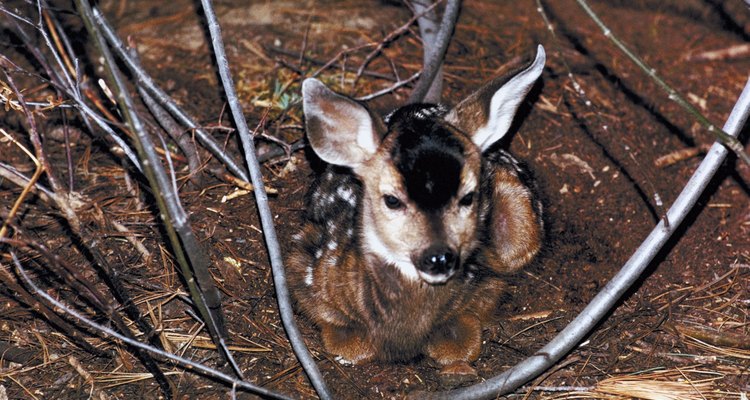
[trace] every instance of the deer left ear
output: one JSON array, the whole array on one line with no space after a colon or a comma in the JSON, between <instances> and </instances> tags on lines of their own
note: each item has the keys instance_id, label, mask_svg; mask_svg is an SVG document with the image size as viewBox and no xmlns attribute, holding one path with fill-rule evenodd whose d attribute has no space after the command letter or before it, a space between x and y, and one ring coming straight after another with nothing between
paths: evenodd
<instances>
[{"instance_id":1,"label":"deer left ear","mask_svg":"<svg viewBox=\"0 0 750 400\"><path fill-rule=\"evenodd\" d=\"M544 48L539 44L536 57L532 63L520 72L514 73L496 78L461 102L446 115L445 120L453 124L471 136L474 142L483 152L507 134L516 113L521 103L543 71L546 58Z\"/></svg>"},{"instance_id":2,"label":"deer left ear","mask_svg":"<svg viewBox=\"0 0 750 400\"><path fill-rule=\"evenodd\" d=\"M303 105L303 110L305 117L307 135L312 148L322 160L332 164L349 167L354 167L364 162L376 152L380 142L380 137L378 131L378 120L374 119L367 108L348 97L340 95L332 91L319 81L313 78L308 78L302 83Z\"/></svg>"}]
</instances>

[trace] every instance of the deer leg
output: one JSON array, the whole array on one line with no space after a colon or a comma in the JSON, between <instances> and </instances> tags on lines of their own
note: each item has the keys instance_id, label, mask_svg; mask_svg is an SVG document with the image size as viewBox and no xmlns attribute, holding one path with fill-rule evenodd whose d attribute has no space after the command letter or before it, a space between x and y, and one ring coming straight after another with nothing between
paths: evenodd
<instances>
[{"instance_id":1,"label":"deer leg","mask_svg":"<svg viewBox=\"0 0 750 400\"><path fill-rule=\"evenodd\" d=\"M328 324L324 324L321 328L322 340L327 351L337 356L336 360L343 364L362 364L371 361L375 355L375 350L368 340L365 330L351 327L341 327Z\"/></svg>"},{"instance_id":2,"label":"deer leg","mask_svg":"<svg viewBox=\"0 0 750 400\"><path fill-rule=\"evenodd\" d=\"M442 383L451 386L474 379L477 375L476 370L469 364L478 358L481 348L481 336L482 328L480 320L475 314L465 313L451 320L444 324L434 332L427 345L426 352L428 356L441 365L440 376Z\"/></svg>"}]
</instances>

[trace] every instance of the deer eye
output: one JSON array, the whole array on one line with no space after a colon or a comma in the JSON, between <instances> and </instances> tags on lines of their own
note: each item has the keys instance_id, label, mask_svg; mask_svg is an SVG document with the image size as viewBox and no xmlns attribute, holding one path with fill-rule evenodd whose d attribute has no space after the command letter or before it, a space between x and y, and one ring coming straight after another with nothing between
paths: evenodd
<instances>
[{"instance_id":1,"label":"deer eye","mask_svg":"<svg viewBox=\"0 0 750 400\"><path fill-rule=\"evenodd\" d=\"M459 201L459 205L464 207L469 206L473 203L475 195L475 192L471 192L463 196Z\"/></svg>"},{"instance_id":2,"label":"deer eye","mask_svg":"<svg viewBox=\"0 0 750 400\"><path fill-rule=\"evenodd\" d=\"M403 203L396 197L392 195L386 195L383 197L385 205L390 209L398 209L403 207Z\"/></svg>"}]
</instances>

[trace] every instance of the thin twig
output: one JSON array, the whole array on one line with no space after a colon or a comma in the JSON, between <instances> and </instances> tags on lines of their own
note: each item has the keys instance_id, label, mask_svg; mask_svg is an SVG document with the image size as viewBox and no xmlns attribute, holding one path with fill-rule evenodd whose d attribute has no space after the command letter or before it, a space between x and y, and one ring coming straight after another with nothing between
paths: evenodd
<instances>
[{"instance_id":1,"label":"thin twig","mask_svg":"<svg viewBox=\"0 0 750 400\"><path fill-rule=\"evenodd\" d=\"M274 147L269 150L257 156L259 164L277 157L288 155L286 149L282 147ZM300 139L290 144L288 150L290 154L299 150L303 149L306 145L304 140ZM266 191L271 194L275 194L277 191L271 188L266 188ZM269 190L273 190L275 193L270 193ZM253 190L251 186L249 190Z\"/></svg>"},{"instance_id":2,"label":"thin twig","mask_svg":"<svg viewBox=\"0 0 750 400\"><path fill-rule=\"evenodd\" d=\"M376 56L381 53L383 49L393 41L405 33L414 22L421 18L426 14L434 10L434 8L443 0L438 0L430 6L423 9L419 12L416 12L414 16L405 23L391 32L383 39L379 42L375 49L374 49L367 55L357 71L354 81L355 85L362 75L365 69Z\"/></svg>"},{"instance_id":3,"label":"thin twig","mask_svg":"<svg viewBox=\"0 0 750 400\"><path fill-rule=\"evenodd\" d=\"M179 121L185 126L195 131L197 139L201 143L234 174L247 182L248 178L246 173L202 127L196 123L194 119L183 110L163 91L133 58L129 56L127 49L99 9L94 7L93 16L95 21L117 54L135 77L138 85L144 87L150 94L154 96L156 101L169 111Z\"/></svg>"},{"instance_id":4,"label":"thin twig","mask_svg":"<svg viewBox=\"0 0 750 400\"><path fill-rule=\"evenodd\" d=\"M46 203L57 204L56 194L49 189L37 182L32 185L28 183L32 180L20 173L17 169L10 165L0 162L0 177L9 181L20 187L24 187L29 185L31 193L33 193Z\"/></svg>"},{"instance_id":5,"label":"thin twig","mask_svg":"<svg viewBox=\"0 0 750 400\"><path fill-rule=\"evenodd\" d=\"M73 54L71 46L67 40L62 41L61 37L67 39L61 26L57 23L57 19L52 19L49 14L49 10L43 7L40 11L43 18L48 27L54 43L64 63L66 70L69 74L75 74L75 68L72 63L68 54L72 55ZM37 28L41 29L43 28L39 27Z\"/></svg>"},{"instance_id":6,"label":"thin twig","mask_svg":"<svg viewBox=\"0 0 750 400\"><path fill-rule=\"evenodd\" d=\"M156 120L178 146L186 157L189 169L189 175L192 182L196 184L199 183L198 175L201 165L196 147L191 140L191 136L181 129L168 113L159 105L143 87L139 87L138 92L143 102ZM168 147L164 146L165 150Z\"/></svg>"},{"instance_id":7,"label":"thin twig","mask_svg":"<svg viewBox=\"0 0 750 400\"><path fill-rule=\"evenodd\" d=\"M628 156L636 166L635 171L639 172L642 183L637 181L635 176L623 164L617 163L624 176L631 181L647 209L653 215L655 219L664 218L665 210L661 201L659 200L661 197L652 181L648 168L642 168L632 152L628 152ZM575 93L580 98L580 103L584 105L589 111L585 114L592 115L596 119L600 130L604 132L608 132L619 141L628 141L625 137L616 132L617 128L612 126L604 121L602 117L602 113L597 105L597 103L590 98L574 73L565 56L559 58L566 72L567 77L570 82ZM558 49L562 53L560 40L548 16L544 6L541 0L536 0L537 10L541 16L546 25L551 37ZM655 200L653 205L651 199ZM597 144L601 146L604 144Z\"/></svg>"},{"instance_id":8,"label":"thin twig","mask_svg":"<svg viewBox=\"0 0 750 400\"><path fill-rule=\"evenodd\" d=\"M716 50L712 50L690 55L685 59L688 61L706 61L729 60L746 57L750 56L750 44L746 43L738 44Z\"/></svg>"},{"instance_id":9,"label":"thin twig","mask_svg":"<svg viewBox=\"0 0 750 400\"><path fill-rule=\"evenodd\" d=\"M748 165L750 165L750 156L744 150L742 143L724 130L719 128L706 117L695 107L691 104L657 74L655 69L649 66L639 57L633 52L615 35L611 31L591 8L585 0L576 0L581 7L599 27L602 31L605 37L611 41L661 88L667 93L669 100L673 101L688 112L712 134L715 138L726 146Z\"/></svg>"},{"instance_id":10,"label":"thin twig","mask_svg":"<svg viewBox=\"0 0 750 400\"><path fill-rule=\"evenodd\" d=\"M157 348L126 337L115 331L105 326L100 325L55 299L42 290L34 284L17 258L14 252L10 252L17 271L26 284L33 290L34 294L43 298L57 309L66 314L72 316L91 328L125 343L129 345L159 356L165 359L173 362L189 370L192 370L246 391L270 398L285 400L291 399L290 397L236 378L204 365Z\"/></svg>"},{"instance_id":11,"label":"thin twig","mask_svg":"<svg viewBox=\"0 0 750 400\"><path fill-rule=\"evenodd\" d=\"M340 69L342 69L347 72L354 72L356 69L334 62L344 54L367 47L371 47L371 44L367 44L362 46L358 46L354 48L342 50L335 57L330 60L326 61L311 57L302 55L303 60L315 65L326 66L319 69L309 76L313 77L318 75L325 69L329 67ZM268 51L291 57L298 57L299 54L280 47L270 46L265 46L264 49ZM398 79L390 75L380 73L372 71L364 70L363 75L379 79L390 81L397 81ZM300 74L305 73L295 66L287 64L283 65L289 68ZM282 62L278 58L276 62Z\"/></svg>"},{"instance_id":12,"label":"thin twig","mask_svg":"<svg viewBox=\"0 0 750 400\"><path fill-rule=\"evenodd\" d=\"M345 64L337 64L336 61L342 57L344 57L349 54L360 50L366 48L375 46L375 43L367 43L362 45L351 48L341 49L336 55L326 62L319 68L308 76L312 77L316 77L325 70L331 67L338 68L342 69L342 80L343 78L343 72L349 71L348 70ZM343 87L343 81L342 84Z\"/></svg>"},{"instance_id":13,"label":"thin twig","mask_svg":"<svg viewBox=\"0 0 750 400\"><path fill-rule=\"evenodd\" d=\"M52 18L48 9L42 9L42 14L52 36L55 44L64 60L67 68L70 73L75 73L75 69L68 55L74 54L72 47L64 30L60 25L57 19ZM71 144L70 142L69 127L65 110L61 108L60 113L62 118L68 176L68 191L73 192L75 189L75 166L72 159Z\"/></svg>"},{"instance_id":14,"label":"thin twig","mask_svg":"<svg viewBox=\"0 0 750 400\"><path fill-rule=\"evenodd\" d=\"M410 77L404 80L397 82L389 87L365 96L357 97L356 100L361 101L368 101L395 91L403 86L407 85L415 80L420 76L420 72L417 72Z\"/></svg>"},{"instance_id":15,"label":"thin twig","mask_svg":"<svg viewBox=\"0 0 750 400\"><path fill-rule=\"evenodd\" d=\"M36 119L34 115L26 105L24 97L21 91L17 87L13 78L8 69L14 66L5 56L0 56L0 65L3 69L7 81L14 93L29 125L29 137L35 152L39 163L46 174L47 179L53 191L60 193L62 188L54 173L43 146L37 126Z\"/></svg>"},{"instance_id":16,"label":"thin twig","mask_svg":"<svg viewBox=\"0 0 750 400\"><path fill-rule=\"evenodd\" d=\"M0 227L0 239L6 237L9 225L19 210L27 195L31 192L33 187L40 177L43 171L43 167L37 158L26 148L4 130L0 127L0 134L1 134L10 140L18 147L32 160L35 165L35 171L32 177L25 183L19 186L23 187L21 194L17 198L7 216Z\"/></svg>"}]
</instances>

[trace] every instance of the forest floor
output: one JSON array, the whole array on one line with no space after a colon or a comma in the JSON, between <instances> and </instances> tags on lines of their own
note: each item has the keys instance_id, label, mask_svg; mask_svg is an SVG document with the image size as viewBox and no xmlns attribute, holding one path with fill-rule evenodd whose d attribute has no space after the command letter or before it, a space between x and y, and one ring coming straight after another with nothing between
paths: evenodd
<instances>
[{"instance_id":1,"label":"forest floor","mask_svg":"<svg viewBox=\"0 0 750 400\"><path fill-rule=\"evenodd\" d=\"M541 83L525 103L508 147L535 172L544 199L547 240L537 261L510 278L508 294L497 311L497 323L484 330L482 354L475 364L481 380L501 373L539 349L564 328L620 268L665 213L715 139L616 49L573 0L542 1L558 36L552 37L533 0L515 2L468 0L463 5L454 38L446 57L444 99L453 104L489 79L521 64L532 56L537 44L544 44L548 55ZM680 230L619 305L586 340L543 377L515 393L538 398L629 398L636 388L693 391L690 398L739 398L750 386L750 167L731 156ZM423 58L416 24L386 46L357 77L357 70L374 47L413 16L401 1L247 1L229 0L216 4L234 77L250 128L288 144L303 139L299 91L301 79L314 73L337 90L355 97L385 89L419 71ZM238 195L234 187L204 172L196 182L187 181L184 161L174 159L180 180L180 194L193 228L213 261L212 273L224 296L224 311L239 364L249 380L300 399L316 397L293 354L279 319L269 263L252 194ZM738 0L598 1L592 5L611 30L713 122L722 125L748 78L750 54L745 47L750 33L750 11ZM104 219L118 221L145 246L150 258L105 224L92 224L107 258L162 334L162 342L192 358L216 366L219 360L200 324L186 312L185 291L147 193L117 155L90 135L77 129L72 151L74 187ZM75 346L8 287L0 287L0 346L28 352L25 358L0 363L0 398L86 398L93 393L109 398L157 398L160 391L131 353L120 351L115 358L96 357ZM241 152L229 119L196 2L100 1L121 37L134 40L146 70L238 159ZM442 390L435 366L427 360L342 367L325 351L314 325L299 319L306 340L336 398L399 398L415 390ZM278 192L269 200L284 250L302 222L304 193L314 177L305 150L264 163L265 184ZM98 279L90 257L81 251L59 214L39 201L25 201L15 223L19 236L42 244L94 280ZM229 398L230 387L166 364L178 398ZM42 120L46 151L59 177L68 177L65 144L54 133L61 123L58 112ZM0 160L31 176L33 163L12 141L0 136ZM8 109L0 115L0 127L29 146L20 114ZM0 39L0 53L29 70L35 68L14 40ZM406 100L409 85L369 102L374 109L385 112ZM0 213L4 219L22 189L0 178ZM72 299L73 291L48 276L49 291L60 298ZM70 30L79 30L77 47L86 52L85 30L68 14ZM570 386L589 389L589 393L532 391L532 386L554 389ZM7 248L0 248L0 268L13 265ZM118 348L112 341L93 338L88 341L102 348ZM261 136L257 138L261 153L277 145ZM28 88L32 98L43 98L50 90ZM574 88L569 71L585 92L585 99ZM710 53L733 48L740 54Z\"/></svg>"}]
</instances>

